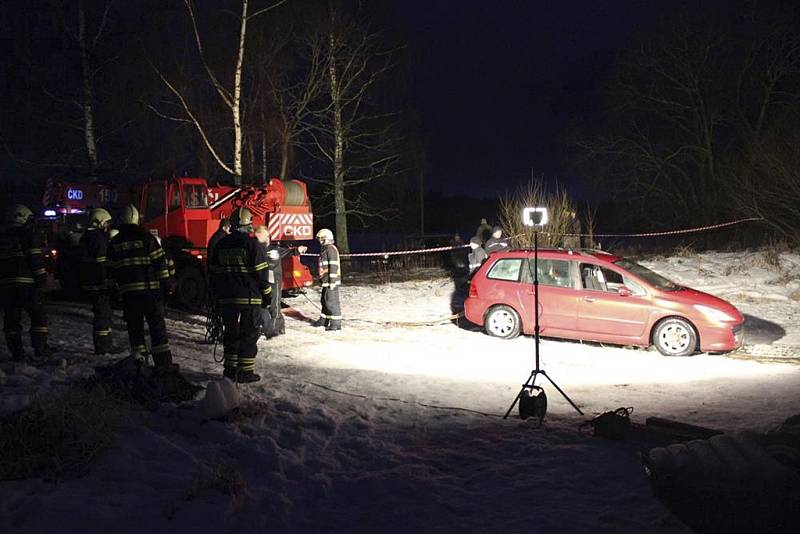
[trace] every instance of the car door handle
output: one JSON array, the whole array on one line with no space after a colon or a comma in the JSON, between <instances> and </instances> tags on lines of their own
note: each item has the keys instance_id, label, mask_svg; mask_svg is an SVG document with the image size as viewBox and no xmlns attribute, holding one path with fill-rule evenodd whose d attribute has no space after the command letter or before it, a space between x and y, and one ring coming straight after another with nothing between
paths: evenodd
<instances>
[{"instance_id":1,"label":"car door handle","mask_svg":"<svg viewBox=\"0 0 800 534\"><path fill-rule=\"evenodd\" d=\"M596 299L594 297L588 296L586 296L582 298L586 302L594 302Z\"/></svg>"}]
</instances>

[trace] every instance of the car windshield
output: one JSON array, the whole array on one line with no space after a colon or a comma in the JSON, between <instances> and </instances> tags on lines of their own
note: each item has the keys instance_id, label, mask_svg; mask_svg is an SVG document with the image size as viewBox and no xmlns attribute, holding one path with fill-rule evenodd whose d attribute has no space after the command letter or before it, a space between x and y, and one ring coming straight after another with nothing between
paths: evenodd
<instances>
[{"instance_id":1,"label":"car windshield","mask_svg":"<svg viewBox=\"0 0 800 534\"><path fill-rule=\"evenodd\" d=\"M621 259L614 262L614 264L630 272L658 289L665 291L675 291L681 289L681 286L658 274L645 267L626 259Z\"/></svg>"}]
</instances>

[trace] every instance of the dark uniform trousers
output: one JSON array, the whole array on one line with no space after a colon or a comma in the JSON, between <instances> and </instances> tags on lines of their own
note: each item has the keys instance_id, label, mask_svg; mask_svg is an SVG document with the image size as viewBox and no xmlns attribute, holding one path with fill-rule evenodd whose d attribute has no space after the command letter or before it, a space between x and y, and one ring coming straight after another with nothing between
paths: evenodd
<instances>
[{"instance_id":1,"label":"dark uniform trousers","mask_svg":"<svg viewBox=\"0 0 800 534\"><path fill-rule=\"evenodd\" d=\"M47 348L47 337L48 331L46 314L40 289L32 286L19 286L17 287L0 289L0 299L4 313L4 321L3 328L7 345L10 352L15 359L20 359L24 356L22 338L22 310L26 312L30 319L30 335L31 343L37 355L43 355Z\"/></svg>"},{"instance_id":2,"label":"dark uniform trousers","mask_svg":"<svg viewBox=\"0 0 800 534\"><path fill-rule=\"evenodd\" d=\"M164 316L164 304L159 291L131 291L123 294L123 307L128 329L130 344L133 351L143 353L147 352L144 324L146 319L148 325L151 341L151 350L155 364L171 362L171 353L168 341Z\"/></svg>"},{"instance_id":3,"label":"dark uniform trousers","mask_svg":"<svg viewBox=\"0 0 800 534\"><path fill-rule=\"evenodd\" d=\"M224 351L224 368L230 374L237 371L251 372L255 371L255 361L257 353L257 342L261 333L262 319L262 307L255 305L223 305L218 306L224 325L224 335L223 339Z\"/></svg>"},{"instance_id":4,"label":"dark uniform trousers","mask_svg":"<svg viewBox=\"0 0 800 534\"><path fill-rule=\"evenodd\" d=\"M334 288L323 287L321 297L321 314L325 321L326 326L336 327L341 325L341 311L339 291L339 287L338 286Z\"/></svg>"},{"instance_id":5,"label":"dark uniform trousers","mask_svg":"<svg viewBox=\"0 0 800 534\"><path fill-rule=\"evenodd\" d=\"M95 354L102 354L111 351L111 335L112 313L111 300L108 288L106 262L107 264L108 235L104 230L97 228L89 228L80 239L82 257L81 272L82 286L92 306L93 316L93 338Z\"/></svg>"},{"instance_id":6,"label":"dark uniform trousers","mask_svg":"<svg viewBox=\"0 0 800 534\"><path fill-rule=\"evenodd\" d=\"M93 316L93 337L95 352L100 353L108 352L112 347L111 328L113 315L110 295L108 291L104 290L100 291L87 291L92 306Z\"/></svg>"}]
</instances>

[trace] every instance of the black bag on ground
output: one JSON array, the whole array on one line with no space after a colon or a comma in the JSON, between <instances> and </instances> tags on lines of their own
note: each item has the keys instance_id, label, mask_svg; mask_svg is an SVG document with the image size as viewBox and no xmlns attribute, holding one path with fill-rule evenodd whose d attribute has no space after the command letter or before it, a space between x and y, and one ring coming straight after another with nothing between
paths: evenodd
<instances>
[{"instance_id":1,"label":"black bag on ground","mask_svg":"<svg viewBox=\"0 0 800 534\"><path fill-rule=\"evenodd\" d=\"M586 427L592 427L594 436L615 440L623 440L627 438L631 428L630 414L634 411L632 407L621 407L613 411L606 412L590 420L586 421L580 425L579 429L582 433Z\"/></svg>"}]
</instances>

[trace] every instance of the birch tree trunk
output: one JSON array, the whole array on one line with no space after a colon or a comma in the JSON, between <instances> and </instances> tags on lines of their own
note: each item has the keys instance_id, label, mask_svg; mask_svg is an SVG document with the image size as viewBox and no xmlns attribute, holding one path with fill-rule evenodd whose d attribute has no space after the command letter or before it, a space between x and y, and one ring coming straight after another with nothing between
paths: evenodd
<instances>
[{"instance_id":1,"label":"birch tree trunk","mask_svg":"<svg viewBox=\"0 0 800 534\"><path fill-rule=\"evenodd\" d=\"M248 0L243 0L239 44L237 62L235 72L233 98L231 103L234 129L234 181L237 186L242 184L242 129L241 106L241 82L244 56L245 50L248 4Z\"/></svg>"},{"instance_id":2,"label":"birch tree trunk","mask_svg":"<svg viewBox=\"0 0 800 534\"><path fill-rule=\"evenodd\" d=\"M344 152L344 127L342 117L342 95L338 77L336 60L332 58L328 66L333 119L333 138L334 142L333 161L333 178L336 239L341 254L349 254L349 247L347 217L347 209L345 199L345 173L343 156ZM329 34L329 44L331 52L336 50L336 37L332 30Z\"/></svg>"},{"instance_id":3,"label":"birch tree trunk","mask_svg":"<svg viewBox=\"0 0 800 534\"><path fill-rule=\"evenodd\" d=\"M83 92L84 138L85 146L93 180L97 179L98 158L94 127L92 83L91 79L92 75L86 32L86 25L85 2L81 0L78 5L78 12L79 20L78 35L81 57L81 63L83 82Z\"/></svg>"}]
</instances>

